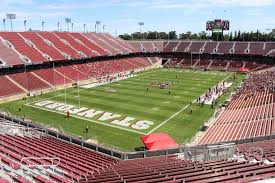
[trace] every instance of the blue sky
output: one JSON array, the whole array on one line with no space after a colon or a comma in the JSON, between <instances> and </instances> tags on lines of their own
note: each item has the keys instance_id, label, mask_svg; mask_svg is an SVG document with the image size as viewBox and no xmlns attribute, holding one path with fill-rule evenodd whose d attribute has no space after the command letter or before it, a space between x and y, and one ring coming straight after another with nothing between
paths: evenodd
<instances>
[{"instance_id":1,"label":"blue sky","mask_svg":"<svg viewBox=\"0 0 275 183\"><path fill-rule=\"evenodd\" d=\"M138 22L143 21L145 24L143 28L144 31L164 31L175 30L179 33L188 31L199 32L205 29L205 22L216 18L227 19L231 22L231 30L249 31L258 29L265 32L269 29L275 28L275 0L135 0L58 0L0 0L0 18L4 19L7 13L17 13L17 18L14 22L14 30L19 31L24 31L23 21L27 19L27 28L31 28L37 30L41 29L41 22L45 20L45 30L51 31L57 29L57 22L60 21L61 29L66 30L67 27L63 18L67 17L71 18L74 23L74 31L83 31L83 24L85 23L89 31L94 30L95 21L99 20L106 25L106 30L114 35L117 29L117 34L134 32L139 31ZM10 30L9 22L6 22L7 30ZM1 20L0 29L3 30L3 25Z\"/></svg>"}]
</instances>

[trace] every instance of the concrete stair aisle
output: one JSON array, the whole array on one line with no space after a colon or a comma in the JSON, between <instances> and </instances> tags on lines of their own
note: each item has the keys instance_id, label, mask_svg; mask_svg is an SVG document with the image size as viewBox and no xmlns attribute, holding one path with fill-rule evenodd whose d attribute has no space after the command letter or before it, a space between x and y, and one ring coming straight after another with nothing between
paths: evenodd
<instances>
[{"instance_id":1,"label":"concrete stair aisle","mask_svg":"<svg viewBox=\"0 0 275 183\"><path fill-rule=\"evenodd\" d=\"M192 67L194 69L199 62L201 60L197 59L195 63Z\"/></svg>"},{"instance_id":2,"label":"concrete stair aisle","mask_svg":"<svg viewBox=\"0 0 275 183\"><path fill-rule=\"evenodd\" d=\"M226 66L225 69L227 71L229 66L230 66L231 61L228 61Z\"/></svg>"},{"instance_id":3,"label":"concrete stair aisle","mask_svg":"<svg viewBox=\"0 0 275 183\"><path fill-rule=\"evenodd\" d=\"M163 68L164 67L167 65L169 65L172 60L173 59L168 59L166 63L163 64Z\"/></svg>"},{"instance_id":4,"label":"concrete stair aisle","mask_svg":"<svg viewBox=\"0 0 275 183\"><path fill-rule=\"evenodd\" d=\"M247 63L243 61L242 69L243 68L245 68L246 64Z\"/></svg>"},{"instance_id":5,"label":"concrete stair aisle","mask_svg":"<svg viewBox=\"0 0 275 183\"><path fill-rule=\"evenodd\" d=\"M184 59L183 59L177 64L178 68L184 61Z\"/></svg>"},{"instance_id":6,"label":"concrete stair aisle","mask_svg":"<svg viewBox=\"0 0 275 183\"><path fill-rule=\"evenodd\" d=\"M4 76L8 79L14 84L22 90L27 93L29 91L23 87L11 78L10 76L6 75Z\"/></svg>"},{"instance_id":7,"label":"concrete stair aisle","mask_svg":"<svg viewBox=\"0 0 275 183\"><path fill-rule=\"evenodd\" d=\"M208 66L207 65L207 69L211 69L210 68L213 62L213 60L209 60L210 62Z\"/></svg>"}]
</instances>

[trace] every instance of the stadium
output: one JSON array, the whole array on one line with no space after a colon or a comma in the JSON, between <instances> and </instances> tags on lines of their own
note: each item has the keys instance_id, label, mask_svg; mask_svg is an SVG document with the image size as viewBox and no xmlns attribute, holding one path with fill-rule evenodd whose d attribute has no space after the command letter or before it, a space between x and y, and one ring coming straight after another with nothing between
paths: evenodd
<instances>
[{"instance_id":1,"label":"stadium","mask_svg":"<svg viewBox=\"0 0 275 183\"><path fill-rule=\"evenodd\" d=\"M239 40L227 39L225 33L230 30L230 20L214 19L205 22L205 30L210 32L207 38L193 39L191 33L185 40L184 35L176 38L169 32L166 40L157 33L155 39L149 39L151 32L142 33L143 22L138 22L141 31L132 34L129 39L128 34L117 36L103 30L99 30L101 21L95 21L95 30L88 30L85 23L82 31L73 31L73 21L69 18L64 19L68 30L61 30L59 20L57 30L44 30L45 21L42 21L42 30L26 29L28 21L24 20L24 31L13 30L13 22L19 17L15 14L8 12L3 20L4 29L0 34L0 183L44 183L137 182L196 182L200 183L213 182L243 183L248 182L275 182L275 31L265 35L257 32L255 39L247 40L246 34ZM9 31L5 25L10 22L11 26ZM265 36L266 40L259 40Z\"/></svg>"}]
</instances>

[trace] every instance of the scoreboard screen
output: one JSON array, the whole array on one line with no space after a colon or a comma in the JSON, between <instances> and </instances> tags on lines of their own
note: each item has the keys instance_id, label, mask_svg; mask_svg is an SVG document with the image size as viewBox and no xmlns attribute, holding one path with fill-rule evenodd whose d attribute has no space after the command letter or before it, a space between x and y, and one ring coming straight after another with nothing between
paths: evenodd
<instances>
[{"instance_id":1,"label":"scoreboard screen","mask_svg":"<svg viewBox=\"0 0 275 183\"><path fill-rule=\"evenodd\" d=\"M228 20L222 20L218 19L220 20L211 21L207 21L206 25L206 29L207 31L218 30L229 30L229 28L230 24Z\"/></svg>"}]
</instances>

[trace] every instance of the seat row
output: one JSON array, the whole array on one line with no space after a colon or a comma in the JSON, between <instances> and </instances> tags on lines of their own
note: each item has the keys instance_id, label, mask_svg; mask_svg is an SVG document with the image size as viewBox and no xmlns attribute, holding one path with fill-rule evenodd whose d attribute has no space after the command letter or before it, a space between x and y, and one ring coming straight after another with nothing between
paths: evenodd
<instances>
[{"instance_id":1,"label":"seat row","mask_svg":"<svg viewBox=\"0 0 275 183\"><path fill-rule=\"evenodd\" d=\"M0 32L0 49L1 47L0 56L0 62L2 66L9 66L25 64L30 63L41 63L46 61L57 60L61 60L76 59L90 57L112 55L125 54L133 52L137 52L137 50L127 43L122 40L118 38L113 37L106 33L80 33L58 32Z\"/></svg>"},{"instance_id":2,"label":"seat row","mask_svg":"<svg viewBox=\"0 0 275 183\"><path fill-rule=\"evenodd\" d=\"M134 58L120 59L101 62L95 62L84 64L74 65L55 67L47 69L41 69L28 72L11 74L0 76L0 97L6 97L29 92L36 91L41 91L60 85L76 83L76 82L84 80L88 80L94 78L106 77L107 76L136 70L137 69L143 69L152 66L152 61L157 62L153 56L152 58Z\"/></svg>"},{"instance_id":3,"label":"seat row","mask_svg":"<svg viewBox=\"0 0 275 183\"><path fill-rule=\"evenodd\" d=\"M249 78L245 81L241 88L237 90L235 95L232 98L230 102L220 113L215 120L211 123L209 127L199 141L199 144L211 144L220 142L233 141L250 138L262 136L267 136L271 135L275 133L275 79L275 73L271 71L264 72L251 74Z\"/></svg>"},{"instance_id":4,"label":"seat row","mask_svg":"<svg viewBox=\"0 0 275 183\"><path fill-rule=\"evenodd\" d=\"M273 56L275 52L271 51L275 49L275 43L271 42L226 42L204 41L183 41L174 40L170 41L128 41L129 45L130 44L141 52L152 52L156 51L165 52L175 52L204 53L208 53L229 54L239 54L262 55L268 55Z\"/></svg>"},{"instance_id":5,"label":"seat row","mask_svg":"<svg viewBox=\"0 0 275 183\"><path fill-rule=\"evenodd\" d=\"M115 159L98 154L98 153L87 150L47 136L39 138L31 137L24 137L12 135L0 135L1 141L0 154L2 162L7 166L8 166L15 171L22 168L32 165L33 166L29 168L38 167L42 165L46 165L50 166L52 162L51 158L59 158L60 162L56 168L60 169L64 173L63 177L69 180L73 180L77 181L79 178L88 176L93 174L108 167L117 162ZM28 158L30 159L23 159Z\"/></svg>"},{"instance_id":6,"label":"seat row","mask_svg":"<svg viewBox=\"0 0 275 183\"><path fill-rule=\"evenodd\" d=\"M146 158L134 160L123 161L116 164L103 172L99 172L82 180L81 182L121 182L173 182L229 182L249 182L249 180L258 180L275 176L275 168L274 164L267 165L260 163L250 163L246 161L239 162L234 160L223 160L204 162L195 162L176 159L174 156L164 156L160 157Z\"/></svg>"},{"instance_id":7,"label":"seat row","mask_svg":"<svg viewBox=\"0 0 275 183\"><path fill-rule=\"evenodd\" d=\"M250 70L248 71L253 71L262 70L271 67L270 65L260 64L259 64L255 62L244 60L232 60L212 59L200 59L196 58L191 60L190 58L175 58L168 60L164 67L175 68L184 68L203 69L224 70L237 72L235 71L240 71L241 68L246 68Z\"/></svg>"}]
</instances>

